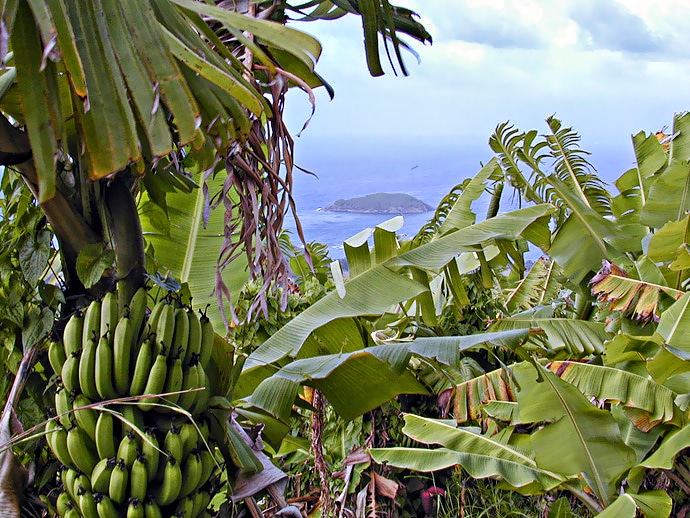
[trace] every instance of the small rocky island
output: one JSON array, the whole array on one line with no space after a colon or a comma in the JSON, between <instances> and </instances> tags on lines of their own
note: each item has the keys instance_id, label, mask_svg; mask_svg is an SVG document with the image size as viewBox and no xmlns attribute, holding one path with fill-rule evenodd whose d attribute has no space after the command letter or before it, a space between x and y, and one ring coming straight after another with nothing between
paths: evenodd
<instances>
[{"instance_id":1,"label":"small rocky island","mask_svg":"<svg viewBox=\"0 0 690 518\"><path fill-rule=\"evenodd\" d=\"M325 211L380 214L411 214L428 212L434 209L422 201L410 195L401 193L376 193L360 197L345 199L340 199L336 201L331 205L324 208Z\"/></svg>"}]
</instances>

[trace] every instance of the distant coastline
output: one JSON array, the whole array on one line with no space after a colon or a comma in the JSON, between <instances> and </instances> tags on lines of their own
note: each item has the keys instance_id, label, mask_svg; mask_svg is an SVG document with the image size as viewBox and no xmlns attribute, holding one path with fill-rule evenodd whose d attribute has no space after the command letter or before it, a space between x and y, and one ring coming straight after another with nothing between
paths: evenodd
<instances>
[{"instance_id":1,"label":"distant coastline","mask_svg":"<svg viewBox=\"0 0 690 518\"><path fill-rule=\"evenodd\" d=\"M424 213L434 209L422 201L410 195L402 193L375 193L364 196L347 199L340 199L320 210L335 212L343 212L367 214L415 214Z\"/></svg>"}]
</instances>

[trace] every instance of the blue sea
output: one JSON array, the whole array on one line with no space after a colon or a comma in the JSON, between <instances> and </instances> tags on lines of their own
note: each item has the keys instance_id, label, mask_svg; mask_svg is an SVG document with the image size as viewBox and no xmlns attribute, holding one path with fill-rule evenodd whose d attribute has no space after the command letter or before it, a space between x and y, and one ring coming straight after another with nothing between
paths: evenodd
<instances>
[{"instance_id":1,"label":"blue sea","mask_svg":"<svg viewBox=\"0 0 690 518\"><path fill-rule=\"evenodd\" d=\"M316 177L295 169L295 200L307 242L316 241L328 245L331 259L344 259L343 241L362 231L392 218L392 214L358 214L322 211L337 199L357 197L379 192L399 192L411 195L434 207L455 186L466 178L474 176L493 155L487 144L479 142L472 145L457 146L415 141L406 143L394 142L374 148L366 142L355 145L340 146L338 141L326 141L304 145L297 139L295 157L298 165L315 173ZM590 160L603 180L611 182L633 165L632 150L609 148L593 152ZM433 212L404 215L405 224L398 234L411 237L433 216ZM509 188L503 194L502 213L516 208L519 202ZM480 221L484 217L488 200L486 196L476 201L473 207ZM293 243L298 244L294 223L290 221L285 227L293 233Z\"/></svg>"}]
</instances>

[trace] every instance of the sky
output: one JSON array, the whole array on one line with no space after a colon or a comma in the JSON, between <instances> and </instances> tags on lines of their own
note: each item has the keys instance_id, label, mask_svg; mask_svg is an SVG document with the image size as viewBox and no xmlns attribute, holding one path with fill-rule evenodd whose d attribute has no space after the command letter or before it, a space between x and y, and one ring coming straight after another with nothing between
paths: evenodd
<instances>
[{"instance_id":1,"label":"sky","mask_svg":"<svg viewBox=\"0 0 690 518\"><path fill-rule=\"evenodd\" d=\"M291 25L318 37L324 49L316 70L335 88L335 98L331 102L323 89L317 89L317 111L306 131L296 141L298 163L308 166L351 154L411 152L422 147L438 149L447 154L471 146L486 149L487 160L491 155L486 143L498 123L509 120L519 128L546 131L545 119L553 114L582 134L582 146L591 150L607 150L633 158L629 136L641 130L653 132L671 124L674 113L690 110L690 31L686 30L690 14L689 0L666 0L659 2L628 0L391 0L395 4L414 9L433 37L432 46L411 42L421 61L410 54L405 55L410 77L395 76L388 67L385 77L372 78L366 69L359 17L351 16L335 21ZM296 134L311 111L305 94L291 94L286 110L289 127Z\"/></svg>"}]
</instances>

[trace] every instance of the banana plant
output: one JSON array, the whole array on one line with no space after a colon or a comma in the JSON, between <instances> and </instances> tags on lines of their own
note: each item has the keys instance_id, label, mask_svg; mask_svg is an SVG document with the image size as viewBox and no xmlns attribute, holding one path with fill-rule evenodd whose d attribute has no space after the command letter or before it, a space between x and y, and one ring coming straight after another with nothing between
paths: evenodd
<instances>
[{"instance_id":1,"label":"banana plant","mask_svg":"<svg viewBox=\"0 0 690 518\"><path fill-rule=\"evenodd\" d=\"M552 119L548 124L553 133L536 142L536 132L522 133L508 126L500 126L491 143L509 180L532 201L546 198L562 209L555 216L556 231L548 251L554 262L543 260L505 292L507 313L492 321L490 331L531 330L523 347L534 359L457 383L452 402L456 421L438 421L407 415L405 433L428 447L420 449L372 449L372 455L378 462L427 472L459 464L474 477L499 479L502 486L532 495L558 487L569 491L599 516L667 516L679 511L668 493L641 483L653 471L663 470L683 488L689 480L685 456L690 386L690 346L687 339L688 305L686 260L687 190L677 188L688 182L688 114L675 116L672 137L638 134L632 138L638 167L624 173L615 184L621 192L615 197L602 195L598 183L579 180L577 169L584 167L583 157L558 151L560 145L574 142ZM585 294L583 280L598 299L587 319L576 318L567 291L553 289L554 279ZM566 257L573 246L570 239L595 237L584 255ZM517 467L507 472L505 447L523 455ZM555 174L542 174L541 167L549 157L557 161ZM528 184L520 165L530 167L534 180ZM472 441L452 439L468 434Z\"/></svg>"}]
</instances>

